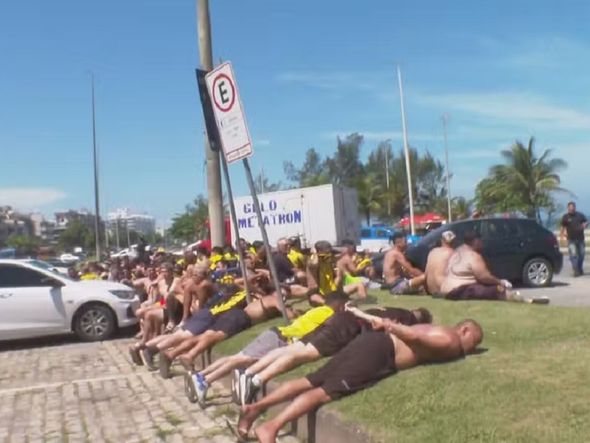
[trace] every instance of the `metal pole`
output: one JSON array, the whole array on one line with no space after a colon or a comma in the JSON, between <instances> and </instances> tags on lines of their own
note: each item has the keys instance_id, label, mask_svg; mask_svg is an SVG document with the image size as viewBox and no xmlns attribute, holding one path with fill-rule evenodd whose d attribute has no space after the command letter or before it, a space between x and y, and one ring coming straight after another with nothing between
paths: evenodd
<instances>
[{"instance_id":1,"label":"metal pole","mask_svg":"<svg viewBox=\"0 0 590 443\"><path fill-rule=\"evenodd\" d=\"M126 225L127 245L127 247L130 248L130 238L129 225L129 221L128 219L124 220L126 221L125 225Z\"/></svg>"},{"instance_id":2,"label":"metal pole","mask_svg":"<svg viewBox=\"0 0 590 443\"><path fill-rule=\"evenodd\" d=\"M247 272L244 260L244 255L240 245L240 240L239 229L235 207L232 188L226 159L222 154L221 159L224 176L228 195L230 214L235 236L235 246L238 253L240 266L243 278L247 296L247 302L251 303L251 295L249 287Z\"/></svg>"},{"instance_id":3,"label":"metal pole","mask_svg":"<svg viewBox=\"0 0 590 443\"><path fill-rule=\"evenodd\" d=\"M108 255L109 245L109 233L108 220L105 220L105 248Z\"/></svg>"},{"instance_id":4,"label":"metal pole","mask_svg":"<svg viewBox=\"0 0 590 443\"><path fill-rule=\"evenodd\" d=\"M225 242L225 231L224 216L221 183L221 178L219 152L210 149L209 138L205 137L205 146L207 169L208 207L212 246L224 246ZM197 0L197 20L198 38L200 62L202 69L209 71L213 69L213 63L209 6L208 0Z\"/></svg>"},{"instance_id":5,"label":"metal pole","mask_svg":"<svg viewBox=\"0 0 590 443\"><path fill-rule=\"evenodd\" d=\"M407 129L404 105L403 89L401 71L398 64L397 71L400 96L401 113L403 133L404 149L407 179L410 213L410 218L411 234L415 236L414 210L413 205L413 194L411 174L411 169L408 144Z\"/></svg>"},{"instance_id":6,"label":"metal pole","mask_svg":"<svg viewBox=\"0 0 590 443\"><path fill-rule=\"evenodd\" d=\"M388 216L391 216L391 197L389 192L390 190L389 168L388 149L389 145L385 146L384 147L385 153L385 157L386 179L387 198L388 212Z\"/></svg>"},{"instance_id":7,"label":"metal pole","mask_svg":"<svg viewBox=\"0 0 590 443\"><path fill-rule=\"evenodd\" d=\"M447 127L448 115L444 114L442 117L444 138L445 162L446 181L447 191L448 220L449 223L452 222L451 195L450 180L449 163L448 154L447 131Z\"/></svg>"},{"instance_id":8,"label":"metal pole","mask_svg":"<svg viewBox=\"0 0 590 443\"><path fill-rule=\"evenodd\" d=\"M244 166L249 187L252 195L254 207L256 213L267 255L270 271L276 291L279 304L284 320L289 324L289 320L287 316L279 280L271 250L265 225L264 225L259 202L250 166L247 157L243 161Z\"/></svg>"},{"instance_id":9,"label":"metal pole","mask_svg":"<svg viewBox=\"0 0 590 443\"><path fill-rule=\"evenodd\" d=\"M91 72L92 105L92 125L93 147L93 157L94 179L95 209L95 248L96 260L100 261L101 254L100 245L100 227L99 193L98 172L98 163L97 152L96 135L95 112L95 99L94 76Z\"/></svg>"},{"instance_id":10,"label":"metal pole","mask_svg":"<svg viewBox=\"0 0 590 443\"><path fill-rule=\"evenodd\" d=\"M117 216L116 221L116 237L117 251L121 250L120 249L120 243L119 224L119 216Z\"/></svg>"}]
</instances>

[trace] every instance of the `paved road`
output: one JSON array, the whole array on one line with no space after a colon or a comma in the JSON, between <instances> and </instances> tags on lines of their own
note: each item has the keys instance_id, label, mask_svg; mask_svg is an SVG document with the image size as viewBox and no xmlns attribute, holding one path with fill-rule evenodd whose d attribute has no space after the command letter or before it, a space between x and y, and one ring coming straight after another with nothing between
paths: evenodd
<instances>
[{"instance_id":1,"label":"paved road","mask_svg":"<svg viewBox=\"0 0 590 443\"><path fill-rule=\"evenodd\" d=\"M567 256L564 256L564 267L561 273L554 277L554 283L552 287L539 289L518 289L525 293L537 296L545 296L549 297L551 301L551 305L559 306L580 307L590 307L590 263L585 263L585 275L580 277L574 278L572 275L572 268Z\"/></svg>"},{"instance_id":2,"label":"paved road","mask_svg":"<svg viewBox=\"0 0 590 443\"><path fill-rule=\"evenodd\" d=\"M162 380L158 375L133 366L127 359L127 348L131 339L119 339L102 343L76 343L73 339L55 340L47 341L33 341L0 347L0 442L69 442L187 442L226 443L236 441L226 426L226 416L234 422L238 409L231 402L229 392L219 387L212 392L211 406L204 410L188 402L184 396L182 377L177 376L170 380ZM281 442L297 442L293 437L282 437Z\"/></svg>"}]
</instances>

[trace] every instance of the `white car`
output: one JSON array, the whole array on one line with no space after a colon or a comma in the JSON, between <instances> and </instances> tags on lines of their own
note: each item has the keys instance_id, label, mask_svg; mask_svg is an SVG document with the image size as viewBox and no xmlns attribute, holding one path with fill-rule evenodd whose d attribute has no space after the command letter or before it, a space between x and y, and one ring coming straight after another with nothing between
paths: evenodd
<instances>
[{"instance_id":1,"label":"white car","mask_svg":"<svg viewBox=\"0 0 590 443\"><path fill-rule=\"evenodd\" d=\"M107 339L119 328L130 326L138 323L134 313L139 306L139 298L133 289L119 283L104 281L75 281L51 269L51 265L35 260L0 260L0 340L21 339L74 332L82 341L97 341Z\"/></svg>"}]
</instances>

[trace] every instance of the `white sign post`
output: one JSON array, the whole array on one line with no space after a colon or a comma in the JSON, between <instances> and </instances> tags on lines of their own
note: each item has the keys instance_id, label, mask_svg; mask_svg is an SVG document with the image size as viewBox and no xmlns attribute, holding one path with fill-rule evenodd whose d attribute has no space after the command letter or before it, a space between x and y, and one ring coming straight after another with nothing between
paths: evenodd
<instances>
[{"instance_id":1,"label":"white sign post","mask_svg":"<svg viewBox=\"0 0 590 443\"><path fill-rule=\"evenodd\" d=\"M239 231L229 176L227 164L243 159L246 176L250 189L263 240L267 253L267 258L279 304L284 320L289 323L284 303L282 291L263 219L248 159L253 153L252 145L231 64L227 62L222 64L205 76L208 91L212 104L213 111L224 155L223 166L229 193L231 215L235 233L239 237Z\"/></svg>"},{"instance_id":2,"label":"white sign post","mask_svg":"<svg viewBox=\"0 0 590 443\"><path fill-rule=\"evenodd\" d=\"M220 139L226 160L231 163L251 156L253 152L252 145L245 118L243 109L232 68L230 63L226 62L221 65L206 75L207 88L212 101L214 114L218 129Z\"/></svg>"}]
</instances>

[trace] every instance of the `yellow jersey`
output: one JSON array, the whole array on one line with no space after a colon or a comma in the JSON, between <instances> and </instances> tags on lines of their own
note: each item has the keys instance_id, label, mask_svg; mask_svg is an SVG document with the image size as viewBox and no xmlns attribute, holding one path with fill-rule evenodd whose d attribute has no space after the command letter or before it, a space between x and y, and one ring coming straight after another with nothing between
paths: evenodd
<instances>
[{"instance_id":1,"label":"yellow jersey","mask_svg":"<svg viewBox=\"0 0 590 443\"><path fill-rule=\"evenodd\" d=\"M321 260L321 258L318 262L318 289L321 295L326 295L336 290L337 286L335 280L335 275L332 260Z\"/></svg>"},{"instance_id":2,"label":"yellow jersey","mask_svg":"<svg viewBox=\"0 0 590 443\"><path fill-rule=\"evenodd\" d=\"M237 306L246 301L246 291L244 290L238 292L232 296L226 301L215 306L210 309L211 314L215 316L225 312Z\"/></svg>"},{"instance_id":3,"label":"yellow jersey","mask_svg":"<svg viewBox=\"0 0 590 443\"><path fill-rule=\"evenodd\" d=\"M312 332L320 326L334 314L333 308L323 305L310 310L296 319L288 326L277 327L277 329L284 338L291 342L300 338Z\"/></svg>"},{"instance_id":4,"label":"yellow jersey","mask_svg":"<svg viewBox=\"0 0 590 443\"><path fill-rule=\"evenodd\" d=\"M215 270L219 261L223 260L223 255L219 254L212 254L209 259L210 261L210 268L211 270Z\"/></svg>"},{"instance_id":5,"label":"yellow jersey","mask_svg":"<svg viewBox=\"0 0 590 443\"><path fill-rule=\"evenodd\" d=\"M287 256L295 268L300 269L304 269L305 267L305 255L302 253L293 249L291 249Z\"/></svg>"},{"instance_id":6,"label":"yellow jersey","mask_svg":"<svg viewBox=\"0 0 590 443\"><path fill-rule=\"evenodd\" d=\"M80 276L80 280L86 281L87 280L99 280L100 278L97 274L93 273L86 273Z\"/></svg>"}]
</instances>

